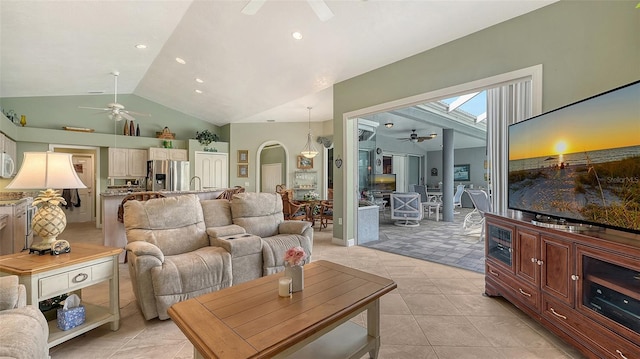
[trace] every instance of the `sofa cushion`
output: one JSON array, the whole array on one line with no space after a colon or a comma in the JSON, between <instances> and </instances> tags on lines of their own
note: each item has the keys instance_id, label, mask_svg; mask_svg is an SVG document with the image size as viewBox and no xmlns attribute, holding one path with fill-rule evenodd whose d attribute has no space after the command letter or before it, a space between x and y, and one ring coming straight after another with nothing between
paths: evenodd
<instances>
[{"instance_id":1,"label":"sofa cushion","mask_svg":"<svg viewBox=\"0 0 640 359\"><path fill-rule=\"evenodd\" d=\"M151 276L159 319L168 319L167 310L174 303L231 286L232 282L232 276L231 255L221 247L206 247L190 252L166 257L162 266L151 268Z\"/></svg>"},{"instance_id":2,"label":"sofa cushion","mask_svg":"<svg viewBox=\"0 0 640 359\"><path fill-rule=\"evenodd\" d=\"M245 228L246 232L252 234L262 237L269 237L278 234L278 227L280 223L284 222L284 217L282 211L282 201L280 196L275 193L254 193L242 193L234 195L230 203L232 213L233 223Z\"/></svg>"},{"instance_id":3,"label":"sofa cushion","mask_svg":"<svg viewBox=\"0 0 640 359\"><path fill-rule=\"evenodd\" d=\"M201 204L196 194L189 194L172 197L151 199L143 202L139 201L127 201L124 205L124 223L128 242L137 241L146 241L158 247L165 256L169 256L193 251L209 245L209 240L206 232Z\"/></svg>"},{"instance_id":4,"label":"sofa cushion","mask_svg":"<svg viewBox=\"0 0 640 359\"><path fill-rule=\"evenodd\" d=\"M215 199L213 200L202 200L201 202L204 218L206 228L225 226L233 224L232 220L231 209L229 201L225 199Z\"/></svg>"}]
</instances>

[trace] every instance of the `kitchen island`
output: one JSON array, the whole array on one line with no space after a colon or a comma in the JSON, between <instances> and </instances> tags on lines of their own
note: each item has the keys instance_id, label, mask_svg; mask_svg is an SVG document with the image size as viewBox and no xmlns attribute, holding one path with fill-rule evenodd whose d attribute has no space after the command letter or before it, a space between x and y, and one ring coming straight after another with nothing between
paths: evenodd
<instances>
[{"instance_id":1,"label":"kitchen island","mask_svg":"<svg viewBox=\"0 0 640 359\"><path fill-rule=\"evenodd\" d=\"M132 192L124 191L108 191L100 194L102 209L102 222L103 244L111 247L124 248L127 243L125 229L123 223L119 222L117 218L118 208L124 198ZM200 200L215 199L226 189L206 189L199 191L165 191L159 192L168 197L177 196L185 194L197 194ZM126 251L119 254L119 262L124 264Z\"/></svg>"}]
</instances>

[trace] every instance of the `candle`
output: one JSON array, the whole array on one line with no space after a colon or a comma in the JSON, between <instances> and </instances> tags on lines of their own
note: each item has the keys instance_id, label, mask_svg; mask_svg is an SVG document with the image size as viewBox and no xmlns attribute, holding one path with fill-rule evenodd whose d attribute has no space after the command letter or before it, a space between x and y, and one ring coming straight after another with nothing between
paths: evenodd
<instances>
[{"instance_id":1,"label":"candle","mask_svg":"<svg viewBox=\"0 0 640 359\"><path fill-rule=\"evenodd\" d=\"M290 297L292 292L292 282L291 278L285 277L283 277L279 279L278 293L280 297Z\"/></svg>"}]
</instances>

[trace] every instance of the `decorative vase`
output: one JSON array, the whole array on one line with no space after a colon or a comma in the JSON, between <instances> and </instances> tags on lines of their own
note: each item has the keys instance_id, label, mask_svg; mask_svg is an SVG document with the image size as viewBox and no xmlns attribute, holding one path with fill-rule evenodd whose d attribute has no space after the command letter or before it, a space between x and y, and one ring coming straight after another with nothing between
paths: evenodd
<instances>
[{"instance_id":1,"label":"decorative vase","mask_svg":"<svg viewBox=\"0 0 640 359\"><path fill-rule=\"evenodd\" d=\"M284 276L292 279L292 292L298 292L304 290L304 270L303 266L291 266L285 265L285 271Z\"/></svg>"},{"instance_id":2,"label":"decorative vase","mask_svg":"<svg viewBox=\"0 0 640 359\"><path fill-rule=\"evenodd\" d=\"M137 124L136 127L136 136L140 136L140 131L139 124Z\"/></svg>"},{"instance_id":3,"label":"decorative vase","mask_svg":"<svg viewBox=\"0 0 640 359\"><path fill-rule=\"evenodd\" d=\"M129 134L129 125L128 120L125 120L123 131L123 135L128 136Z\"/></svg>"},{"instance_id":4,"label":"decorative vase","mask_svg":"<svg viewBox=\"0 0 640 359\"><path fill-rule=\"evenodd\" d=\"M21 115L20 123L23 128L26 125L27 121L26 122L26 117L25 115Z\"/></svg>"},{"instance_id":5,"label":"decorative vase","mask_svg":"<svg viewBox=\"0 0 640 359\"><path fill-rule=\"evenodd\" d=\"M135 129L135 125L133 121L130 121L129 135L131 136L135 136L136 134Z\"/></svg>"}]
</instances>

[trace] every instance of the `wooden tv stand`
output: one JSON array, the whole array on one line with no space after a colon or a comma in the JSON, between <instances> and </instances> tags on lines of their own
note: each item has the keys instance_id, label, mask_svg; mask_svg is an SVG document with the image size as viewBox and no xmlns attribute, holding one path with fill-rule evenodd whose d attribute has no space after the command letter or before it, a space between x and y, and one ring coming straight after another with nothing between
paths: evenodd
<instances>
[{"instance_id":1,"label":"wooden tv stand","mask_svg":"<svg viewBox=\"0 0 640 359\"><path fill-rule=\"evenodd\" d=\"M485 246L486 262L485 291L488 296L502 296L531 317L591 358L605 358L632 359L640 353L640 236L613 230L595 229L590 231L572 232L535 226L518 211L501 215L486 213L486 240Z\"/></svg>"}]
</instances>

